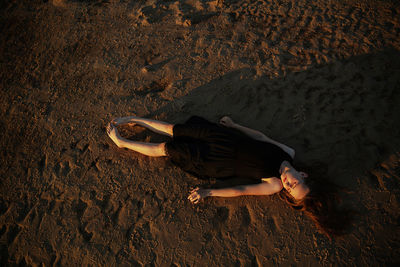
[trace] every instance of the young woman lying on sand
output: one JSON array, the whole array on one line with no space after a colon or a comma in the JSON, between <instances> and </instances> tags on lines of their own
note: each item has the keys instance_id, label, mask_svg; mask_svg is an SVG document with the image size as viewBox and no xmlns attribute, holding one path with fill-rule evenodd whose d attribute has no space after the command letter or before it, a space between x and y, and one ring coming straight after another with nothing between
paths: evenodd
<instances>
[{"instance_id":1,"label":"young woman lying on sand","mask_svg":"<svg viewBox=\"0 0 400 267\"><path fill-rule=\"evenodd\" d=\"M107 132L109 136L119 148L127 148L151 157L169 157L171 162L185 171L198 177L207 179L211 177L219 179L242 177L256 179L260 183L219 189L207 189L197 188L191 191L188 199L195 204L207 197L234 197L244 195L269 195L277 193L293 208L304 211L314 222L319 230L331 238L342 234L348 218L348 212L338 210L335 204L337 197L333 190L333 185L325 182L320 184L308 177L307 173L296 170L293 164L295 150L270 138L258 131L234 123L232 119L226 116L221 119L219 124L213 123L203 118L194 116L182 124L174 124L143 118L130 116L114 119L107 127ZM171 137L172 141L161 143L149 143L133 141L120 137L116 126L129 123L143 126L155 132Z\"/></svg>"}]
</instances>

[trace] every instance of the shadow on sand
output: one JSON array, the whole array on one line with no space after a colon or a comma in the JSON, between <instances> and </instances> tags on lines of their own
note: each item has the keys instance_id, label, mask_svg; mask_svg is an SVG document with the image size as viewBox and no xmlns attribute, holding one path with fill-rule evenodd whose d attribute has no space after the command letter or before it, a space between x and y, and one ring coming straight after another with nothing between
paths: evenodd
<instances>
[{"instance_id":1,"label":"shadow on sand","mask_svg":"<svg viewBox=\"0 0 400 267\"><path fill-rule=\"evenodd\" d=\"M324 65L315 66L305 71L288 73L285 77L273 78L265 76L257 77L252 69L242 69L231 72L205 85L195 89L189 94L172 102L148 116L151 117L161 116L171 121L180 122L192 115L201 115L214 122L224 115L230 115L237 123L262 131L272 138L284 143L296 149L296 159L311 166L316 163L326 166L326 176L337 184L357 191L363 183L369 187L399 193L399 169L388 170L388 174L377 175L382 165L398 166L400 155L400 127L400 63L392 59L400 58L400 52L393 49L388 49L376 53L357 56Z\"/></svg>"}]
</instances>

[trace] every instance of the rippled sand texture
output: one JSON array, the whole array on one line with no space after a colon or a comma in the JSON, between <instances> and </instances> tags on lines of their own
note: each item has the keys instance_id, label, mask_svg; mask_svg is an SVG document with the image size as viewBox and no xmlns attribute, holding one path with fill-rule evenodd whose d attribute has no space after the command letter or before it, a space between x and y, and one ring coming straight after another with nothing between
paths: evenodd
<instances>
[{"instance_id":1,"label":"rippled sand texture","mask_svg":"<svg viewBox=\"0 0 400 267\"><path fill-rule=\"evenodd\" d=\"M0 111L1 173L0 192L0 233L1 265L66 266L180 266L313 266L317 265L384 266L399 264L400 140L400 9L399 1L263 1L240 0L224 1L164 1L160 0L134 1L37 0L33 1L7 1L0 5L1 44L0 49ZM309 219L288 207L276 196L208 199L194 208L186 198L191 187L207 183L182 172L164 159L147 158L136 153L117 148L105 134L105 126L114 116L135 115L178 123L194 114L216 121L223 115L229 115L239 123L262 131L271 137L294 147L299 160L325 167L324 177L353 191L344 195L344 205L355 209L359 214L345 239L331 242L316 231ZM124 126L120 128L123 136L136 140L159 142L169 140L141 128Z\"/></svg>"}]
</instances>

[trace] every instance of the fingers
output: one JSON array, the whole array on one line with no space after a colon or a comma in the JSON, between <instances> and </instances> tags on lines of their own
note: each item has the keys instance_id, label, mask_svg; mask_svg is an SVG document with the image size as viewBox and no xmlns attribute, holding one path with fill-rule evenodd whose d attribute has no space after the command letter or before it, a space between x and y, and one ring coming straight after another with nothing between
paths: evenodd
<instances>
[{"instance_id":1,"label":"fingers","mask_svg":"<svg viewBox=\"0 0 400 267\"><path fill-rule=\"evenodd\" d=\"M227 123L232 122L232 120L229 116L224 116L220 119L220 123L223 124L229 124Z\"/></svg>"},{"instance_id":2,"label":"fingers","mask_svg":"<svg viewBox=\"0 0 400 267\"><path fill-rule=\"evenodd\" d=\"M118 118L114 118L111 122L112 124L116 126L126 124L128 124L132 126L136 124L136 123L132 121L127 117L122 117Z\"/></svg>"},{"instance_id":3,"label":"fingers","mask_svg":"<svg viewBox=\"0 0 400 267\"><path fill-rule=\"evenodd\" d=\"M189 200L194 204L198 204L202 197L201 194L197 191L201 188L197 187L195 189L191 190L189 197L188 195L188 200Z\"/></svg>"},{"instance_id":4,"label":"fingers","mask_svg":"<svg viewBox=\"0 0 400 267\"><path fill-rule=\"evenodd\" d=\"M196 188L190 191L190 193L193 193L199 190L199 187L196 187Z\"/></svg>"},{"instance_id":5,"label":"fingers","mask_svg":"<svg viewBox=\"0 0 400 267\"><path fill-rule=\"evenodd\" d=\"M115 129L115 126L113 124L109 123L106 128L107 133L110 134L113 129Z\"/></svg>"},{"instance_id":6,"label":"fingers","mask_svg":"<svg viewBox=\"0 0 400 267\"><path fill-rule=\"evenodd\" d=\"M189 200L193 202L193 199L194 201L197 197L201 196L196 192L192 192L188 197Z\"/></svg>"},{"instance_id":7,"label":"fingers","mask_svg":"<svg viewBox=\"0 0 400 267\"><path fill-rule=\"evenodd\" d=\"M122 124L126 123L126 120L125 122L124 117L118 117L120 118L115 118L110 122L116 126Z\"/></svg>"},{"instance_id":8,"label":"fingers","mask_svg":"<svg viewBox=\"0 0 400 267\"><path fill-rule=\"evenodd\" d=\"M114 125L117 126L119 123L120 125L120 121L119 118L115 118L110 122Z\"/></svg>"},{"instance_id":9,"label":"fingers","mask_svg":"<svg viewBox=\"0 0 400 267\"><path fill-rule=\"evenodd\" d=\"M190 194L192 195L189 195L188 199L193 203L197 200L197 196L194 194Z\"/></svg>"},{"instance_id":10,"label":"fingers","mask_svg":"<svg viewBox=\"0 0 400 267\"><path fill-rule=\"evenodd\" d=\"M200 203L199 202L201 198L199 195L195 195L197 196L190 196L189 200L194 204Z\"/></svg>"}]
</instances>

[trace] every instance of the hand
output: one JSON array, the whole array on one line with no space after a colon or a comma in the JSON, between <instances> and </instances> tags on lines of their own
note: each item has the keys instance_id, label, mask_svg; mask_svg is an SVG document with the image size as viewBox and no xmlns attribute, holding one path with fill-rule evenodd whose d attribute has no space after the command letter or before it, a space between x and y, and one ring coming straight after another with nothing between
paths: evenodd
<instances>
[{"instance_id":1,"label":"hand","mask_svg":"<svg viewBox=\"0 0 400 267\"><path fill-rule=\"evenodd\" d=\"M123 124L130 124L132 126L136 124L133 122L132 121L132 117L119 117L121 118L116 118L111 121L111 123L115 125L115 126Z\"/></svg>"},{"instance_id":2,"label":"hand","mask_svg":"<svg viewBox=\"0 0 400 267\"><path fill-rule=\"evenodd\" d=\"M232 127L234 124L233 120L229 117L227 116L225 116L220 119L220 124L227 127Z\"/></svg>"},{"instance_id":3,"label":"hand","mask_svg":"<svg viewBox=\"0 0 400 267\"><path fill-rule=\"evenodd\" d=\"M199 203L200 200L205 198L205 197L209 196L209 190L207 189L202 189L198 187L194 189L190 192L190 194L188 198L193 204L195 204Z\"/></svg>"}]
</instances>

